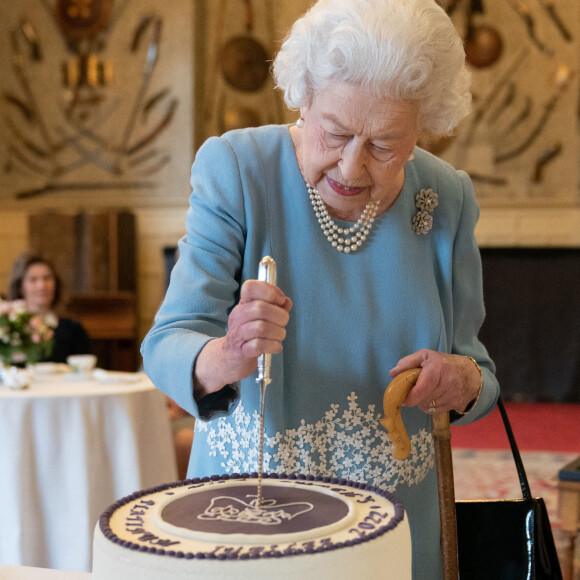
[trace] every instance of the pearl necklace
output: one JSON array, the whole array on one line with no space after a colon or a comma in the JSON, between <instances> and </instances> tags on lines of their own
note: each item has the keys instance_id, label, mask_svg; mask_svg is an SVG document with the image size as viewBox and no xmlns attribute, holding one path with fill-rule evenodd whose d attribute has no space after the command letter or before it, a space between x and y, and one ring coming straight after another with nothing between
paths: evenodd
<instances>
[{"instance_id":1,"label":"pearl necklace","mask_svg":"<svg viewBox=\"0 0 580 580\"><path fill-rule=\"evenodd\" d=\"M336 250L348 254L354 252L362 246L373 226L374 220L378 209L379 201L370 201L366 206L363 212L355 225L349 228L342 228L337 225L329 214L326 206L316 189L307 184L307 188L314 211L323 232L327 239Z\"/></svg>"}]
</instances>

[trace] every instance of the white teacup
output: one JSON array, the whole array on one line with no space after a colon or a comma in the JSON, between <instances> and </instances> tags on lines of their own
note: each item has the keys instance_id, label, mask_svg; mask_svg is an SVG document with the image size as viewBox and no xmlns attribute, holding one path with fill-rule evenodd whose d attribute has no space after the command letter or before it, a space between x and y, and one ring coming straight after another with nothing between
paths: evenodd
<instances>
[{"instance_id":1,"label":"white teacup","mask_svg":"<svg viewBox=\"0 0 580 580\"><path fill-rule=\"evenodd\" d=\"M67 357L67 363L71 369L72 373L76 376L89 378L96 366L97 360L97 356L90 354L84 354L82 355L71 355Z\"/></svg>"}]
</instances>

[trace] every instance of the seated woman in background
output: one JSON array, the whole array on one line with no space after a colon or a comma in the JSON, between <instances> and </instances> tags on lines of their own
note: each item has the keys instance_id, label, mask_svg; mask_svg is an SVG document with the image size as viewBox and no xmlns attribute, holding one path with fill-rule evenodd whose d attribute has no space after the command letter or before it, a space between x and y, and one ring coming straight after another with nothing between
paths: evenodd
<instances>
[{"instance_id":1,"label":"seated woman in background","mask_svg":"<svg viewBox=\"0 0 580 580\"><path fill-rule=\"evenodd\" d=\"M25 253L19 256L14 263L9 288L9 300L25 300L28 309L45 317L54 329L54 345L51 353L45 361L64 363L69 355L90 353L90 338L80 322L71 319L58 317L54 309L60 298L61 284L55 269L51 262L37 254Z\"/></svg>"}]
</instances>

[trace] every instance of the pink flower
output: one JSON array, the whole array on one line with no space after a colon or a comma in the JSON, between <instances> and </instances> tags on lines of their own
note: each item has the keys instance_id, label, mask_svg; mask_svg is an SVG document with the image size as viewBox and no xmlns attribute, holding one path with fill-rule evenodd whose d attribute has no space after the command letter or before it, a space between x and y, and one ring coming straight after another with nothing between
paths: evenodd
<instances>
[{"instance_id":1,"label":"pink flower","mask_svg":"<svg viewBox=\"0 0 580 580\"><path fill-rule=\"evenodd\" d=\"M27 310L25 301L21 300L9 302L0 299L0 359L18 362L19 356L25 360L34 362L41 356L45 356L50 353L54 332L43 317Z\"/></svg>"},{"instance_id":2,"label":"pink flower","mask_svg":"<svg viewBox=\"0 0 580 580\"><path fill-rule=\"evenodd\" d=\"M22 363L26 361L26 357L25 353L21 352L18 352L13 354L13 358L12 356L14 362L18 362Z\"/></svg>"}]
</instances>

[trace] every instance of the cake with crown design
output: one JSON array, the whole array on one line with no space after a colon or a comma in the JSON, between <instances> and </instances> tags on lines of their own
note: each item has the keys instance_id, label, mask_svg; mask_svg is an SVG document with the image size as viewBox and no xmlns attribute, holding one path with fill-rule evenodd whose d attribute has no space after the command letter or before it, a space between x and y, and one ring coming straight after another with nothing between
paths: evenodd
<instances>
[{"instance_id":1,"label":"cake with crown design","mask_svg":"<svg viewBox=\"0 0 580 580\"><path fill-rule=\"evenodd\" d=\"M228 578L259 580L283 575L308 580L318 578L322 571L337 580L373 574L403 580L411 578L411 542L408 521L402 505L392 494L368 485L338 479L307 476L265 474L262 483L262 501L258 503L256 474L236 474L181 481L134 493L111 505L102 515L95 529L93 567L93 580L223 579Z\"/></svg>"}]
</instances>

